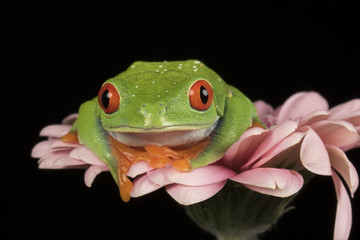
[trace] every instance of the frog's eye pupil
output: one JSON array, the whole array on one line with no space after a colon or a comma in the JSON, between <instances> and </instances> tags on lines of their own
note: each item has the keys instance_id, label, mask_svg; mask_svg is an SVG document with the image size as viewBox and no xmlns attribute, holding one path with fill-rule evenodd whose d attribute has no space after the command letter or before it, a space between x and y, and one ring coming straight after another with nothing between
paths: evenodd
<instances>
[{"instance_id":1,"label":"frog's eye pupil","mask_svg":"<svg viewBox=\"0 0 360 240\"><path fill-rule=\"evenodd\" d=\"M103 85L98 94L98 102L100 106L105 113L110 114L114 112L119 108L120 102L120 96L115 86L110 83L107 83Z\"/></svg>"},{"instance_id":2,"label":"frog's eye pupil","mask_svg":"<svg viewBox=\"0 0 360 240\"><path fill-rule=\"evenodd\" d=\"M203 104L206 104L208 100L208 93L205 87L203 86L201 86L200 91L200 97Z\"/></svg>"},{"instance_id":3,"label":"frog's eye pupil","mask_svg":"<svg viewBox=\"0 0 360 240\"><path fill-rule=\"evenodd\" d=\"M189 90L188 94L189 96L189 100L191 107L197 110L203 111L207 110L211 106L213 99L213 90L209 82L205 80L196 80L192 85Z\"/></svg>"},{"instance_id":4,"label":"frog's eye pupil","mask_svg":"<svg viewBox=\"0 0 360 240\"><path fill-rule=\"evenodd\" d=\"M110 95L108 90L106 89L103 93L101 99L102 105L105 106L103 107L107 109L109 105L110 101Z\"/></svg>"}]
</instances>

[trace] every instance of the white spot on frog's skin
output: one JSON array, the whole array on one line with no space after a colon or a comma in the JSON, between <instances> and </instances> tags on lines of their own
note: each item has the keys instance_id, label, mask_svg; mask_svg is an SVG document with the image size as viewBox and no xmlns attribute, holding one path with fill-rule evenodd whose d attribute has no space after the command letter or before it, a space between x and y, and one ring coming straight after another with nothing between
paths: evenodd
<instances>
[{"instance_id":1,"label":"white spot on frog's skin","mask_svg":"<svg viewBox=\"0 0 360 240\"><path fill-rule=\"evenodd\" d=\"M160 95L157 95L158 98L160 98Z\"/></svg>"},{"instance_id":2,"label":"white spot on frog's skin","mask_svg":"<svg viewBox=\"0 0 360 240\"><path fill-rule=\"evenodd\" d=\"M200 64L200 61L196 61L198 60L194 61L194 64Z\"/></svg>"},{"instance_id":3,"label":"white spot on frog's skin","mask_svg":"<svg viewBox=\"0 0 360 240\"><path fill-rule=\"evenodd\" d=\"M162 68L163 66L164 65L159 65L159 68Z\"/></svg>"},{"instance_id":4,"label":"white spot on frog's skin","mask_svg":"<svg viewBox=\"0 0 360 240\"><path fill-rule=\"evenodd\" d=\"M155 69L155 72L159 72L158 68L156 71Z\"/></svg>"},{"instance_id":5,"label":"white spot on frog's skin","mask_svg":"<svg viewBox=\"0 0 360 240\"><path fill-rule=\"evenodd\" d=\"M136 88L138 88L137 84L135 87Z\"/></svg>"},{"instance_id":6,"label":"white spot on frog's skin","mask_svg":"<svg viewBox=\"0 0 360 240\"><path fill-rule=\"evenodd\" d=\"M198 71L197 67L195 70L194 68L194 72Z\"/></svg>"},{"instance_id":7,"label":"white spot on frog's skin","mask_svg":"<svg viewBox=\"0 0 360 240\"><path fill-rule=\"evenodd\" d=\"M218 79L219 83L221 80L219 77Z\"/></svg>"},{"instance_id":8,"label":"white spot on frog's skin","mask_svg":"<svg viewBox=\"0 0 360 240\"><path fill-rule=\"evenodd\" d=\"M173 85L176 85L178 83L174 82L173 81Z\"/></svg>"},{"instance_id":9,"label":"white spot on frog's skin","mask_svg":"<svg viewBox=\"0 0 360 240\"><path fill-rule=\"evenodd\" d=\"M135 97L135 94L133 94L132 97Z\"/></svg>"},{"instance_id":10,"label":"white spot on frog's skin","mask_svg":"<svg viewBox=\"0 0 360 240\"><path fill-rule=\"evenodd\" d=\"M168 90L164 91L167 93L168 93Z\"/></svg>"},{"instance_id":11,"label":"white spot on frog's skin","mask_svg":"<svg viewBox=\"0 0 360 240\"><path fill-rule=\"evenodd\" d=\"M181 69L183 67L179 66L178 65L178 69Z\"/></svg>"},{"instance_id":12,"label":"white spot on frog's skin","mask_svg":"<svg viewBox=\"0 0 360 240\"><path fill-rule=\"evenodd\" d=\"M152 84L155 84L155 81L152 81Z\"/></svg>"},{"instance_id":13,"label":"white spot on frog's skin","mask_svg":"<svg viewBox=\"0 0 360 240\"><path fill-rule=\"evenodd\" d=\"M197 66L195 65L193 65L193 68L197 68Z\"/></svg>"},{"instance_id":14,"label":"white spot on frog's skin","mask_svg":"<svg viewBox=\"0 0 360 240\"><path fill-rule=\"evenodd\" d=\"M135 68L135 65L131 65L131 68Z\"/></svg>"},{"instance_id":15,"label":"white spot on frog's skin","mask_svg":"<svg viewBox=\"0 0 360 240\"><path fill-rule=\"evenodd\" d=\"M162 70L165 72L169 70L167 69Z\"/></svg>"},{"instance_id":16,"label":"white spot on frog's skin","mask_svg":"<svg viewBox=\"0 0 360 240\"><path fill-rule=\"evenodd\" d=\"M164 62L163 60L163 63L167 63L166 59Z\"/></svg>"}]
</instances>

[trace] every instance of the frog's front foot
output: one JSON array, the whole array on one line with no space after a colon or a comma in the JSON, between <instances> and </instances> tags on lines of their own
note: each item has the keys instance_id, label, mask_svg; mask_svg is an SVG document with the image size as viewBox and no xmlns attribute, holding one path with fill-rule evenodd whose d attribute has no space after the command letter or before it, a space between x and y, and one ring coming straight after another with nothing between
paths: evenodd
<instances>
[{"instance_id":1,"label":"frog's front foot","mask_svg":"<svg viewBox=\"0 0 360 240\"><path fill-rule=\"evenodd\" d=\"M185 171L190 171L191 167L191 160L189 159L178 159L180 160L176 160L172 162L172 166L178 170L180 171L187 172Z\"/></svg>"},{"instance_id":2,"label":"frog's front foot","mask_svg":"<svg viewBox=\"0 0 360 240\"><path fill-rule=\"evenodd\" d=\"M131 180L127 177L127 173L133 164L139 161L147 161L154 169L162 168L170 164L177 169L181 171L190 171L191 167L191 159L195 159L198 155L208 143L210 139L207 139L191 147L174 150L164 146L150 145L145 146L143 149L135 148L130 147L118 141L110 135L108 136L113 155L117 162L117 167L118 183L121 197L124 202L128 202L130 199L130 194L133 186Z\"/></svg>"},{"instance_id":3,"label":"frog's front foot","mask_svg":"<svg viewBox=\"0 0 360 240\"><path fill-rule=\"evenodd\" d=\"M78 136L78 132L76 131L72 131L74 132L69 132L61 137L61 139L63 142L70 143L77 143L78 145L79 141Z\"/></svg>"}]
</instances>

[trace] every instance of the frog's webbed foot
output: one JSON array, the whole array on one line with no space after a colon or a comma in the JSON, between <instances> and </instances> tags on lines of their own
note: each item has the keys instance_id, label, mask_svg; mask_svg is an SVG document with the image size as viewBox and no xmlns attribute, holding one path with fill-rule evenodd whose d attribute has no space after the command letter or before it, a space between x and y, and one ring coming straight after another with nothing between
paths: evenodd
<instances>
[{"instance_id":1,"label":"frog's webbed foot","mask_svg":"<svg viewBox=\"0 0 360 240\"><path fill-rule=\"evenodd\" d=\"M75 143L79 144L78 133L77 131L72 131L74 132L69 132L61 137L61 139L63 142L70 143Z\"/></svg>"},{"instance_id":2,"label":"frog's webbed foot","mask_svg":"<svg viewBox=\"0 0 360 240\"><path fill-rule=\"evenodd\" d=\"M130 147L118 141L109 135L109 141L112 151L112 153L117 162L117 173L120 195L124 202L128 202L130 199L130 195L133 185L131 181L127 176L127 173L133 164L139 161L147 161L150 165L152 167L156 169L165 167L166 165L171 164L177 169L181 171L190 171L191 163L191 159L195 159L198 155L208 143L209 139L206 140L188 148L174 150L164 146L148 145L141 149Z\"/></svg>"}]
</instances>

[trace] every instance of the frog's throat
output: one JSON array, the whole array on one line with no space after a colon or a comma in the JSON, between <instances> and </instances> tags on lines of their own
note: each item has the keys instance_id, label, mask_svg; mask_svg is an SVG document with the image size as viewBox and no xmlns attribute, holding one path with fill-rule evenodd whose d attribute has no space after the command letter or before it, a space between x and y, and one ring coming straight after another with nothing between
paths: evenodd
<instances>
[{"instance_id":1,"label":"frog's throat","mask_svg":"<svg viewBox=\"0 0 360 240\"><path fill-rule=\"evenodd\" d=\"M142 147L148 145L154 145L172 147L185 147L190 146L202 141L210 135L216 128L219 121L219 116L214 123L210 127L191 130L177 130L157 132L153 132L147 130L143 132L126 132L112 131L108 131L116 140L126 145L133 147Z\"/></svg>"}]
</instances>

